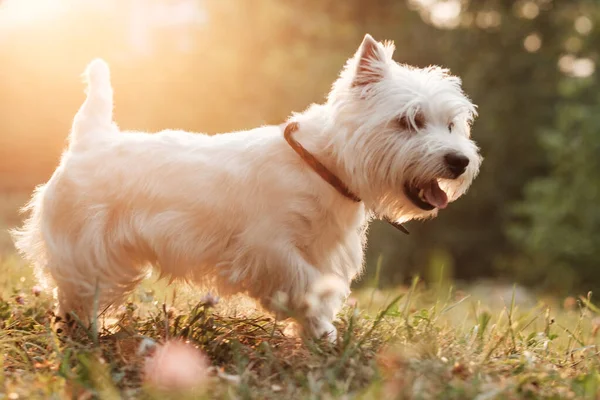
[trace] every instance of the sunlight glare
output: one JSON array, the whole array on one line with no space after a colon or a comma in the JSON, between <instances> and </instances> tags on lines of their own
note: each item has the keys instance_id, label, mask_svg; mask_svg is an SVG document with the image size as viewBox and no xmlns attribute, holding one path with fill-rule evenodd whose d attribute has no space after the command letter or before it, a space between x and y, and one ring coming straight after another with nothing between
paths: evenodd
<instances>
[{"instance_id":1,"label":"sunlight glare","mask_svg":"<svg viewBox=\"0 0 600 400\"><path fill-rule=\"evenodd\" d=\"M520 9L520 15L522 18L529 19L531 20L536 18L539 14L540 10L538 4L537 4L533 1L528 1L524 3L523 3Z\"/></svg>"},{"instance_id":2,"label":"sunlight glare","mask_svg":"<svg viewBox=\"0 0 600 400\"><path fill-rule=\"evenodd\" d=\"M419 11L423 18L431 24L438 28L453 29L459 26L461 22L462 6L461 0L410 0L408 4L412 8Z\"/></svg>"},{"instance_id":3,"label":"sunlight glare","mask_svg":"<svg viewBox=\"0 0 600 400\"><path fill-rule=\"evenodd\" d=\"M541 47L542 43L541 36L537 33L532 33L526 37L523 43L524 46L527 51L531 53L537 52Z\"/></svg>"},{"instance_id":4,"label":"sunlight glare","mask_svg":"<svg viewBox=\"0 0 600 400\"><path fill-rule=\"evenodd\" d=\"M44 20L50 20L58 17L68 10L69 4L64 0L5 0L0 6L0 26L11 26L25 24L37 23Z\"/></svg>"},{"instance_id":5,"label":"sunlight glare","mask_svg":"<svg viewBox=\"0 0 600 400\"><path fill-rule=\"evenodd\" d=\"M576 19L574 24L576 31L582 35L586 35L590 33L593 27L593 24L589 17L585 16L581 16Z\"/></svg>"},{"instance_id":6,"label":"sunlight glare","mask_svg":"<svg viewBox=\"0 0 600 400\"><path fill-rule=\"evenodd\" d=\"M595 62L591 59L586 57L578 58L570 54L562 56L559 60L558 64L560 71L570 76L577 78L586 78L594 74L596 66Z\"/></svg>"},{"instance_id":7,"label":"sunlight glare","mask_svg":"<svg viewBox=\"0 0 600 400\"><path fill-rule=\"evenodd\" d=\"M460 16L462 9L461 2L457 0L450 0L443 2L439 2L435 4L430 8L431 16L431 20L434 26L444 28L454 29L460 24Z\"/></svg>"}]
</instances>

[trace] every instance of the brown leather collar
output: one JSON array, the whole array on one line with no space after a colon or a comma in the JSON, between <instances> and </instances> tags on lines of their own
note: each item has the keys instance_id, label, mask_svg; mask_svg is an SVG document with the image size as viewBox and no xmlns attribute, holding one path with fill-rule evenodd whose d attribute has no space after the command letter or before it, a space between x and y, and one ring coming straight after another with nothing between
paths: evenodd
<instances>
[{"instance_id":1,"label":"brown leather collar","mask_svg":"<svg viewBox=\"0 0 600 400\"><path fill-rule=\"evenodd\" d=\"M285 126L284 133L284 138L289 145L316 173L338 191L343 196L353 201L358 203L362 201L359 197L352 192L339 178L330 171L309 152L297 141L292 137L293 133L297 131L299 127L297 122L290 122ZM383 219L399 230L406 234L410 232L401 224L384 217Z\"/></svg>"},{"instance_id":2,"label":"brown leather collar","mask_svg":"<svg viewBox=\"0 0 600 400\"><path fill-rule=\"evenodd\" d=\"M362 201L359 197L352 193L348 187L335 175L331 172L298 142L291 135L298 130L298 122L290 122L285 128L284 133L284 137L287 142L302 159L322 178L337 190L341 194L345 197L357 203Z\"/></svg>"}]
</instances>

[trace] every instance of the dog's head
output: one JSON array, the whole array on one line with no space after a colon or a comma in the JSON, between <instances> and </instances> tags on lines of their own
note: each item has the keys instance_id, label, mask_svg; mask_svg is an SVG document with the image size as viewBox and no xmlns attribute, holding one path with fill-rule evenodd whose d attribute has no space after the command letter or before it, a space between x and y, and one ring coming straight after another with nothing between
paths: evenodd
<instances>
[{"instance_id":1,"label":"dog's head","mask_svg":"<svg viewBox=\"0 0 600 400\"><path fill-rule=\"evenodd\" d=\"M481 161L477 147L470 137L470 125L476 113L476 108L462 91L460 79L450 75L448 71L439 67L417 68L399 64L392 60L394 46L390 43L380 44L367 34L355 55L349 60L329 95L327 104L332 113L335 133L332 142L334 153L350 186L370 209L399 221L435 216L439 210L465 193L478 172Z\"/></svg>"}]
</instances>

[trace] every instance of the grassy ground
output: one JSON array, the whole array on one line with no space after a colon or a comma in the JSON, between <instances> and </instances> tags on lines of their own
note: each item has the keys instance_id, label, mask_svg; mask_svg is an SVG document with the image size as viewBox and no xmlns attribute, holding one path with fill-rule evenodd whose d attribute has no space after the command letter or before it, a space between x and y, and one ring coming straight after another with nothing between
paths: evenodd
<instances>
[{"instance_id":1,"label":"grassy ground","mask_svg":"<svg viewBox=\"0 0 600 400\"><path fill-rule=\"evenodd\" d=\"M479 286L455 290L444 284L428 288L415 282L412 287L386 290L365 289L354 294L338 320L339 337L336 345L302 338L289 332L289 323L274 320L243 299L218 302L193 288L155 283L150 279L131 297L131 301L112 316L102 315L97 325L85 328L74 321L75 332L70 338L53 330L52 300L51 293L37 291L29 269L11 251L6 237L0 235L0 246L3 250L0 267L0 364L4 372L0 379L0 399L97 398L107 399L136 398L312 399L346 398L367 399L419 398L428 399L596 398L600 394L599 355L597 332L600 327L599 311L587 296L558 302L554 299L532 299L518 290L502 289L496 286ZM179 339L196 347L209 359L205 368L195 369L194 373L201 385L188 392L161 388L143 372L163 344ZM159 363L158 373L189 372L194 360L182 358L180 364Z\"/></svg>"}]
</instances>

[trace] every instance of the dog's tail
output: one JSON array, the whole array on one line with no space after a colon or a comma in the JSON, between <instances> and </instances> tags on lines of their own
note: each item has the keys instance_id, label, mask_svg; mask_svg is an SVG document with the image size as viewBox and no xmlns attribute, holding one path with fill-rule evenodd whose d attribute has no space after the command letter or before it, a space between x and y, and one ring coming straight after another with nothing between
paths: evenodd
<instances>
[{"instance_id":1,"label":"dog's tail","mask_svg":"<svg viewBox=\"0 0 600 400\"><path fill-rule=\"evenodd\" d=\"M113 117L113 92L110 80L110 71L106 62L100 59L94 59L87 67L84 73L84 77L87 83L87 98L77 113L74 119L71 134L71 145L75 145L79 142L86 142L89 136L91 138L108 130L114 130Z\"/></svg>"}]
</instances>

